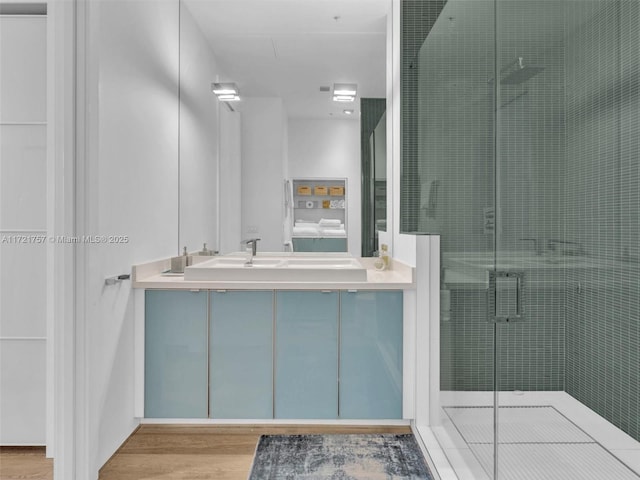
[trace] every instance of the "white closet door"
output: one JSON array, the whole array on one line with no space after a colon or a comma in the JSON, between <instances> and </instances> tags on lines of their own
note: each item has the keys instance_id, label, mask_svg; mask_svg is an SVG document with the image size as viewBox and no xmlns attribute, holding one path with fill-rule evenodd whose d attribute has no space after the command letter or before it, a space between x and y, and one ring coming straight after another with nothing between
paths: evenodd
<instances>
[{"instance_id":1,"label":"white closet door","mask_svg":"<svg viewBox=\"0 0 640 480\"><path fill-rule=\"evenodd\" d=\"M0 445L44 445L46 440L46 171L46 18L42 16L0 16Z\"/></svg>"}]
</instances>

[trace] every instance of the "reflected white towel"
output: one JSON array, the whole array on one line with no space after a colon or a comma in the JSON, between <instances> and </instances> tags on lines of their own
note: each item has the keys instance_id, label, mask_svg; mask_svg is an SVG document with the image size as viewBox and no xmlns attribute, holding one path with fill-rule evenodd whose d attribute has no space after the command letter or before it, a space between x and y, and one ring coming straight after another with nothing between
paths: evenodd
<instances>
[{"instance_id":1,"label":"reflected white towel","mask_svg":"<svg viewBox=\"0 0 640 480\"><path fill-rule=\"evenodd\" d=\"M346 230L342 229L325 229L327 230L322 230L322 235L325 236L346 236Z\"/></svg>"},{"instance_id":2,"label":"reflected white towel","mask_svg":"<svg viewBox=\"0 0 640 480\"><path fill-rule=\"evenodd\" d=\"M292 231L293 235L298 236L313 236L318 235L319 231L317 228L310 226L294 226Z\"/></svg>"},{"instance_id":3,"label":"reflected white towel","mask_svg":"<svg viewBox=\"0 0 640 480\"><path fill-rule=\"evenodd\" d=\"M321 226L334 225L338 225L338 227L341 223L341 220L339 219L327 219L323 218L319 221L319 225Z\"/></svg>"},{"instance_id":4,"label":"reflected white towel","mask_svg":"<svg viewBox=\"0 0 640 480\"><path fill-rule=\"evenodd\" d=\"M328 230L343 229L344 231L344 224L337 224L333 225L319 225L319 228L322 230Z\"/></svg>"}]
</instances>

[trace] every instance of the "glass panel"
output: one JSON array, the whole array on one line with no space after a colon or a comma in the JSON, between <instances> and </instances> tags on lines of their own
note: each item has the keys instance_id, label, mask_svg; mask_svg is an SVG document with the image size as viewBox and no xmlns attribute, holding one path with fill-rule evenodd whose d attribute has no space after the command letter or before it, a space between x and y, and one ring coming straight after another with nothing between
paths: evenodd
<instances>
[{"instance_id":1,"label":"glass panel","mask_svg":"<svg viewBox=\"0 0 640 480\"><path fill-rule=\"evenodd\" d=\"M338 292L302 291L277 291L276 296L276 343L275 396L275 418L306 419L335 419L338 415L338 370Z\"/></svg>"},{"instance_id":2,"label":"glass panel","mask_svg":"<svg viewBox=\"0 0 640 480\"><path fill-rule=\"evenodd\" d=\"M273 333L273 291L230 291L228 292L211 292L210 367L210 417L215 418L239 418L260 419L273 418L273 379L272 372L273 362L272 355Z\"/></svg>"},{"instance_id":3,"label":"glass panel","mask_svg":"<svg viewBox=\"0 0 640 480\"><path fill-rule=\"evenodd\" d=\"M575 479L597 474L586 467L588 460L571 464L580 453L569 448L561 455L558 445L581 441L581 431L570 432L571 424L563 417L572 414L561 409L555 399L577 400L638 440L640 436L638 411L639 391L637 370L626 366L640 364L638 342L639 304L638 271L640 120L640 3L636 0L537 0L527 1L497 0L498 95L496 99L498 130L496 165L496 256L498 268L525 272L526 314L523 322L497 324L497 388L499 392L498 479L552 477ZM600 475L631 479L630 472L616 473L621 464L611 455ZM534 467L528 460L546 448L544 466ZM502 290L507 309L515 300L512 287Z\"/></svg>"},{"instance_id":4,"label":"glass panel","mask_svg":"<svg viewBox=\"0 0 640 480\"><path fill-rule=\"evenodd\" d=\"M403 295L402 291L361 291L359 292L341 292L340 363L340 419L402 419Z\"/></svg>"},{"instance_id":5,"label":"glass panel","mask_svg":"<svg viewBox=\"0 0 640 480\"><path fill-rule=\"evenodd\" d=\"M419 186L417 211L413 217L417 223L417 232L441 235L440 410L434 431L444 449L464 445L464 468L475 478L482 479L492 475L493 465L481 463L466 445L471 442L491 447L494 436L493 420L494 386L494 324L489 321L487 295L489 280L488 271L495 268L494 242L495 224L494 153L494 0L449 0L443 8L417 55L411 67L403 71L403 116L415 114L404 106L414 103L419 107L413 119L418 127L415 138L406 138L414 130L404 129L404 144L416 143ZM403 2L404 42L409 47L413 42L405 37L419 35L424 29L415 27L414 22L428 23L434 13L433 2ZM410 85L414 69L417 73L415 86ZM464 426L476 428L478 435L471 434L473 429Z\"/></svg>"},{"instance_id":6,"label":"glass panel","mask_svg":"<svg viewBox=\"0 0 640 480\"><path fill-rule=\"evenodd\" d=\"M207 292L169 291L146 290L145 295L145 418L207 418L207 399L208 370L207 365L208 340L207 335Z\"/></svg>"},{"instance_id":7,"label":"glass panel","mask_svg":"<svg viewBox=\"0 0 640 480\"><path fill-rule=\"evenodd\" d=\"M402 193L420 206L406 213L407 222L420 225L411 231L441 233L441 425L433 428L454 467L472 478L637 478L639 467L614 450L605 450L611 435L629 440L628 448L638 450L640 437L640 377L636 367L640 362L640 57L640 3L636 0L548 0L480 2L449 0L430 31L434 2L403 1L403 36L423 43L418 58L417 100L412 89L412 59L403 60L403 169L411 177L411 141L418 144L420 195L408 188ZM591 427L609 422L618 428L609 434ZM410 55L412 42L403 38L403 54ZM404 106L417 102L418 116ZM406 125L418 124L418 135Z\"/></svg>"}]
</instances>

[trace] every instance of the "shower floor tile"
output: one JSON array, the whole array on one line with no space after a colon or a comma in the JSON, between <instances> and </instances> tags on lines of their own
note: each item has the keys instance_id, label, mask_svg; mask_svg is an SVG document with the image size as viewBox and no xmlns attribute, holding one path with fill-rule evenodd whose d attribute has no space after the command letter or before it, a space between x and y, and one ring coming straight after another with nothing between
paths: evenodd
<instances>
[{"instance_id":1,"label":"shower floor tile","mask_svg":"<svg viewBox=\"0 0 640 480\"><path fill-rule=\"evenodd\" d=\"M500 448L500 478L507 480L534 480L545 479L562 480L587 479L610 480L640 480L640 443L565 392L515 392L499 392ZM438 441L436 447L431 440L431 450L436 449L440 463L434 465L438 472L444 472L442 480L490 480L493 476L493 412L491 406L495 398L494 392L447 392L441 392L440 416L432 427L416 425L416 431L422 436L428 433ZM448 476L452 469L455 473Z\"/></svg>"},{"instance_id":2,"label":"shower floor tile","mask_svg":"<svg viewBox=\"0 0 640 480\"><path fill-rule=\"evenodd\" d=\"M640 477L624 465L598 444L594 443L566 444L548 443L546 444L505 444L500 446L499 457L499 477L511 480L582 480L587 479L610 480L638 480ZM489 444L471 444L471 449L488 475L491 476L493 468L493 446Z\"/></svg>"},{"instance_id":3,"label":"shower floor tile","mask_svg":"<svg viewBox=\"0 0 640 480\"><path fill-rule=\"evenodd\" d=\"M591 437L568 420L554 408L550 406L534 406L530 407L499 407L499 443L588 443L594 441ZM470 444L475 443L493 443L493 407L444 407L445 411L466 442Z\"/></svg>"},{"instance_id":4,"label":"shower floor tile","mask_svg":"<svg viewBox=\"0 0 640 480\"><path fill-rule=\"evenodd\" d=\"M581 480L587 478L596 478L600 480L640 480L636 473L553 407L548 405L499 407L499 477L511 480ZM492 477L494 456L493 441L493 408L486 406L448 406L443 409L488 477Z\"/></svg>"}]
</instances>

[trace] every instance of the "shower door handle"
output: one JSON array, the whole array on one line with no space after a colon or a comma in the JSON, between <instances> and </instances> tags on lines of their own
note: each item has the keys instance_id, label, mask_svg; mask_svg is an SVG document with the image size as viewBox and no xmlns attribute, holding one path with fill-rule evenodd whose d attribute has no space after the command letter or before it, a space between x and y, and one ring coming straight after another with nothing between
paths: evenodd
<instances>
[{"instance_id":1,"label":"shower door handle","mask_svg":"<svg viewBox=\"0 0 640 480\"><path fill-rule=\"evenodd\" d=\"M525 320L525 311L524 307L525 303L524 272L512 271L489 270L489 286L487 292L488 322L493 323L505 323Z\"/></svg>"}]
</instances>

